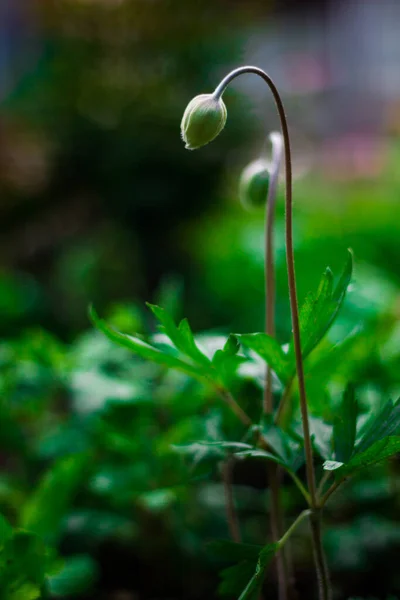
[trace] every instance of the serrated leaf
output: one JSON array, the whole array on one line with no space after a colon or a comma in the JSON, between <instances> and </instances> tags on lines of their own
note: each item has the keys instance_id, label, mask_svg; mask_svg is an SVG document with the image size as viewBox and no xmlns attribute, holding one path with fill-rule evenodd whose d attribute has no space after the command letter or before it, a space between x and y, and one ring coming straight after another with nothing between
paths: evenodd
<instances>
[{"instance_id":1,"label":"serrated leaf","mask_svg":"<svg viewBox=\"0 0 400 600\"><path fill-rule=\"evenodd\" d=\"M365 429L356 445L356 453L361 452L365 450L375 442L383 439L388 436L397 435L400 433L400 399L394 404L390 399L386 402L377 415L373 415L370 421Z\"/></svg>"},{"instance_id":2,"label":"serrated leaf","mask_svg":"<svg viewBox=\"0 0 400 600\"><path fill-rule=\"evenodd\" d=\"M396 436L390 436L376 442L365 451L355 454L348 463L329 470L336 470L335 475L337 479L342 479L362 469L382 461L400 452L400 437ZM327 469L326 462L323 467ZM326 461L330 463L334 461Z\"/></svg>"},{"instance_id":3,"label":"serrated leaf","mask_svg":"<svg viewBox=\"0 0 400 600\"><path fill-rule=\"evenodd\" d=\"M152 311L161 324L161 329L171 340L177 349L197 363L206 368L210 366L210 361L208 357L203 354L196 344L194 337L187 319L183 319L177 328L172 318L163 308L147 303L147 305Z\"/></svg>"},{"instance_id":4,"label":"serrated leaf","mask_svg":"<svg viewBox=\"0 0 400 600\"><path fill-rule=\"evenodd\" d=\"M322 277L316 293L310 293L306 298L300 310L299 316L300 326L300 333L302 345L302 354L305 359L319 343L332 325L343 303L351 279L353 267L353 260L351 251L349 250L346 264L342 274L335 288L333 290L333 276L331 271L328 267ZM294 346L292 340L289 345L288 356L294 373Z\"/></svg>"},{"instance_id":5,"label":"serrated leaf","mask_svg":"<svg viewBox=\"0 0 400 600\"><path fill-rule=\"evenodd\" d=\"M60 527L66 511L72 502L76 494L86 477L89 460L89 454L75 454L59 460L49 469L30 496L23 508L20 519L20 525L24 528L37 534L47 540L56 541L60 533Z\"/></svg>"},{"instance_id":6,"label":"serrated leaf","mask_svg":"<svg viewBox=\"0 0 400 600\"><path fill-rule=\"evenodd\" d=\"M175 369L185 373L195 378L203 378L205 374L204 369L199 366L190 364L171 354L160 350L137 337L121 333L107 324L104 320L99 318L93 307L89 307L89 316L94 326L113 342L129 350L142 358L166 367Z\"/></svg>"},{"instance_id":7,"label":"serrated leaf","mask_svg":"<svg viewBox=\"0 0 400 600\"><path fill-rule=\"evenodd\" d=\"M212 360L212 365L216 371L222 383L228 387L231 379L235 375L238 368L246 359L242 356L237 355L240 345L236 337L232 334L231 334L222 349L217 350L214 354Z\"/></svg>"},{"instance_id":8,"label":"serrated leaf","mask_svg":"<svg viewBox=\"0 0 400 600\"><path fill-rule=\"evenodd\" d=\"M234 334L230 334L223 348L223 352L227 354L233 355L237 354L240 348L240 344L237 338Z\"/></svg>"},{"instance_id":9,"label":"serrated leaf","mask_svg":"<svg viewBox=\"0 0 400 600\"><path fill-rule=\"evenodd\" d=\"M276 374L282 382L286 382L290 375L288 358L277 341L270 336L264 333L254 333L250 334L236 334L238 339L243 345L257 353L270 367Z\"/></svg>"},{"instance_id":10,"label":"serrated leaf","mask_svg":"<svg viewBox=\"0 0 400 600\"><path fill-rule=\"evenodd\" d=\"M349 384L343 394L342 401L335 414L333 430L333 439L335 455L335 459L340 462L347 463L351 458L355 446L358 409L354 386Z\"/></svg>"}]
</instances>

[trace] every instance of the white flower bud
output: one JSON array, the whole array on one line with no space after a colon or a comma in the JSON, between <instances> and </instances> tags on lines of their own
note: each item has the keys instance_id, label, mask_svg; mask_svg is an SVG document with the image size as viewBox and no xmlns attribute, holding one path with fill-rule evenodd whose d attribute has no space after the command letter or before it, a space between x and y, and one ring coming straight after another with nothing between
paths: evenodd
<instances>
[{"instance_id":1,"label":"white flower bud","mask_svg":"<svg viewBox=\"0 0 400 600\"><path fill-rule=\"evenodd\" d=\"M203 94L197 96L190 101L184 113L181 123L181 135L187 149L193 150L205 145L212 141L221 131L226 123L227 113L226 107L222 99L216 97L212 94Z\"/></svg>"}]
</instances>

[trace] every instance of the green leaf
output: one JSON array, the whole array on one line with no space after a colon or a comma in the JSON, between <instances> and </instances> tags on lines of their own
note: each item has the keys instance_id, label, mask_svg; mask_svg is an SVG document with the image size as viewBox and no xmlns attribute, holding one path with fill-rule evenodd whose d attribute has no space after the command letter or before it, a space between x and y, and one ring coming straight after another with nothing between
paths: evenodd
<instances>
[{"instance_id":1,"label":"green leaf","mask_svg":"<svg viewBox=\"0 0 400 600\"><path fill-rule=\"evenodd\" d=\"M25 583L20 586L16 587L10 586L9 591L5 593L7 594L5 600L37 600L43 597L41 592L41 588L37 585L30 583Z\"/></svg>"},{"instance_id":2,"label":"green leaf","mask_svg":"<svg viewBox=\"0 0 400 600\"><path fill-rule=\"evenodd\" d=\"M240 348L240 345L235 335L231 334L228 339L223 348L215 352L212 359L212 365L215 369L222 383L228 387L231 380L240 365L244 362L246 362L246 358L242 356L238 356L237 354Z\"/></svg>"},{"instance_id":3,"label":"green leaf","mask_svg":"<svg viewBox=\"0 0 400 600\"><path fill-rule=\"evenodd\" d=\"M246 587L249 581L253 576L257 562L257 558L253 561L244 560L235 565L224 569L220 572L221 582L218 588L218 594L224 596L237 597L240 592Z\"/></svg>"},{"instance_id":4,"label":"green leaf","mask_svg":"<svg viewBox=\"0 0 400 600\"><path fill-rule=\"evenodd\" d=\"M199 364L206 368L210 366L210 359L202 353L196 344L194 337L187 319L183 319L177 328L172 318L163 308L147 303L148 306L161 324L160 330L167 335L178 350L187 356L191 358L194 362Z\"/></svg>"},{"instance_id":5,"label":"green leaf","mask_svg":"<svg viewBox=\"0 0 400 600\"><path fill-rule=\"evenodd\" d=\"M373 415L363 432L356 446L356 451L361 452L365 450L375 442L383 439L388 436L397 435L400 433L400 399L394 404L390 399L385 403L377 415Z\"/></svg>"},{"instance_id":6,"label":"green leaf","mask_svg":"<svg viewBox=\"0 0 400 600\"><path fill-rule=\"evenodd\" d=\"M131 351L146 360L154 362L163 366L181 371L195 378L202 378L205 374L204 370L198 366L192 365L169 353L163 352L157 348L145 342L140 338L121 333L107 324L104 320L99 318L93 307L89 307L89 315L94 326L113 342Z\"/></svg>"},{"instance_id":7,"label":"green leaf","mask_svg":"<svg viewBox=\"0 0 400 600\"><path fill-rule=\"evenodd\" d=\"M312 416L309 417L310 423L310 430L312 441L313 446L320 456L324 459L331 459L332 455L332 426L328 424L320 418Z\"/></svg>"},{"instance_id":8,"label":"green leaf","mask_svg":"<svg viewBox=\"0 0 400 600\"><path fill-rule=\"evenodd\" d=\"M336 470L335 474L338 479L342 479L353 474L361 469L365 468L382 461L400 452L400 437L396 436L390 436L376 442L365 451L355 454L347 464L333 461L327 461L324 465L324 470Z\"/></svg>"},{"instance_id":9,"label":"green leaf","mask_svg":"<svg viewBox=\"0 0 400 600\"><path fill-rule=\"evenodd\" d=\"M97 577L97 564L89 555L83 554L68 557L64 559L64 565L61 571L49 578L49 588L52 596L59 597L74 596L88 591L94 583Z\"/></svg>"},{"instance_id":10,"label":"green leaf","mask_svg":"<svg viewBox=\"0 0 400 600\"><path fill-rule=\"evenodd\" d=\"M274 454L264 450L255 448L250 449L236 452L235 455L238 458L262 458L268 460L285 467L289 470L288 466L285 461L278 456Z\"/></svg>"},{"instance_id":11,"label":"green leaf","mask_svg":"<svg viewBox=\"0 0 400 600\"><path fill-rule=\"evenodd\" d=\"M264 547L246 544L240 544L224 541L218 541L210 544L211 549L214 554L228 560L238 561L236 565L224 569L220 574L222 581L218 590L221 595L226 595L238 597L240 593L240 600L257 600L262 587L266 571L279 546L278 544L270 544Z\"/></svg>"},{"instance_id":12,"label":"green leaf","mask_svg":"<svg viewBox=\"0 0 400 600\"><path fill-rule=\"evenodd\" d=\"M252 449L252 446L246 443L241 442L219 441L203 441L201 442L197 442L205 446L220 448L228 451L234 451L243 452L241 451Z\"/></svg>"},{"instance_id":13,"label":"green leaf","mask_svg":"<svg viewBox=\"0 0 400 600\"><path fill-rule=\"evenodd\" d=\"M193 469L204 461L217 461L222 459L227 455L222 448L218 446L213 446L203 442L193 442L195 443L184 445L173 445L171 449L180 454L190 457L192 461L191 465Z\"/></svg>"},{"instance_id":14,"label":"green leaf","mask_svg":"<svg viewBox=\"0 0 400 600\"><path fill-rule=\"evenodd\" d=\"M237 338L234 334L230 334L224 346L223 351L226 354L231 355L233 356L237 354L240 348L240 344Z\"/></svg>"},{"instance_id":15,"label":"green leaf","mask_svg":"<svg viewBox=\"0 0 400 600\"><path fill-rule=\"evenodd\" d=\"M12 536L13 532L12 528L4 517L0 514L0 549L8 539Z\"/></svg>"},{"instance_id":16,"label":"green leaf","mask_svg":"<svg viewBox=\"0 0 400 600\"><path fill-rule=\"evenodd\" d=\"M319 343L332 325L343 303L347 289L351 280L353 265L353 256L349 249L346 265L335 289L333 289L333 274L328 267L322 277L316 293L311 293L306 297L305 301L300 310L299 318L300 324L300 330L303 358L307 357L311 352ZM294 345L292 340L289 345L288 356L294 373L295 366L294 361Z\"/></svg>"},{"instance_id":17,"label":"green leaf","mask_svg":"<svg viewBox=\"0 0 400 600\"><path fill-rule=\"evenodd\" d=\"M265 361L277 375L282 382L286 382L290 376L288 358L277 341L270 336L264 333L253 333L251 334L237 334L237 337L242 344L255 352L265 360Z\"/></svg>"},{"instance_id":18,"label":"green leaf","mask_svg":"<svg viewBox=\"0 0 400 600\"><path fill-rule=\"evenodd\" d=\"M350 460L353 453L356 437L356 432L358 409L354 386L350 383L344 392L341 403L335 415L333 430L333 438L336 461L346 463Z\"/></svg>"},{"instance_id":19,"label":"green leaf","mask_svg":"<svg viewBox=\"0 0 400 600\"><path fill-rule=\"evenodd\" d=\"M8 538L2 548L0 548L0 587L2 600L35 600L42 597L41 592L49 563L49 558L48 553L42 541L36 536L27 532L18 530L13 532L12 536Z\"/></svg>"},{"instance_id":20,"label":"green leaf","mask_svg":"<svg viewBox=\"0 0 400 600\"><path fill-rule=\"evenodd\" d=\"M60 534L62 521L79 488L85 480L89 461L89 455L81 453L60 459L47 472L29 497L22 511L20 524L24 528L35 533L45 539L55 542Z\"/></svg>"},{"instance_id":21,"label":"green leaf","mask_svg":"<svg viewBox=\"0 0 400 600\"><path fill-rule=\"evenodd\" d=\"M304 463L304 457L303 444L299 442L299 439L294 437L275 424L274 419L272 415L263 415L261 422L261 433L268 445L277 455L288 470L295 472Z\"/></svg>"},{"instance_id":22,"label":"green leaf","mask_svg":"<svg viewBox=\"0 0 400 600\"><path fill-rule=\"evenodd\" d=\"M244 590L240 595L239 600L258 600L263 584L267 568L272 560L280 545L276 544L270 544L266 546L261 550L254 574Z\"/></svg>"}]
</instances>

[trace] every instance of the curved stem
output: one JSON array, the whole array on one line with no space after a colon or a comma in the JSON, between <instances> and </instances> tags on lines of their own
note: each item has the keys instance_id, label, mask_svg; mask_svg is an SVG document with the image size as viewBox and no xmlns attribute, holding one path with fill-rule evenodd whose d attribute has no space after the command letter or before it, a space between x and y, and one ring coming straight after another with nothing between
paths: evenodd
<instances>
[{"instance_id":1,"label":"curved stem","mask_svg":"<svg viewBox=\"0 0 400 600\"><path fill-rule=\"evenodd\" d=\"M245 73L253 73L262 78L267 84L274 98L280 120L284 144L286 179L286 252L288 275L288 282L296 366L299 389L300 405L304 437L306 461L307 480L313 509L317 507L315 477L308 414L301 344L295 273L293 239L293 219L292 210L293 206L292 189L292 167L290 137L284 106L276 85L268 74L260 68L252 66L244 66L234 70L223 79L214 91L214 96L218 99L232 80Z\"/></svg>"},{"instance_id":2,"label":"curved stem","mask_svg":"<svg viewBox=\"0 0 400 600\"><path fill-rule=\"evenodd\" d=\"M296 367L298 382L300 406L303 430L305 451L307 480L310 498L311 511L317 516L312 521L312 535L314 550L315 563L320 584L320 600L330 600L329 581L326 565L324 559L320 531L320 517L317 502L317 494L310 431L301 345L299 318L295 273L293 239L293 217L292 210L293 206L292 191L292 168L290 139L287 120L282 100L275 84L268 74L261 69L251 66L244 66L234 70L225 77L214 91L214 97L219 99L229 83L241 74L250 73L256 74L266 82L274 98L280 120L284 142L286 189L285 215L286 219L286 253L288 276L288 283Z\"/></svg>"},{"instance_id":3,"label":"curved stem","mask_svg":"<svg viewBox=\"0 0 400 600\"><path fill-rule=\"evenodd\" d=\"M279 543L280 546L283 546L287 541L296 529L305 518L311 515L311 509L307 509L303 511L300 514L286 532L280 540Z\"/></svg>"}]
</instances>

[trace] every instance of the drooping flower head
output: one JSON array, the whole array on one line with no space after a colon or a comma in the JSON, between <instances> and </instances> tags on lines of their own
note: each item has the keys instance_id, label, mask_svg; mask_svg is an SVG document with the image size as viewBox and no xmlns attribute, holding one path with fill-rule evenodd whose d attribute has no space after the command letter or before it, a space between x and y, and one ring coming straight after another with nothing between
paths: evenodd
<instances>
[{"instance_id":1,"label":"drooping flower head","mask_svg":"<svg viewBox=\"0 0 400 600\"><path fill-rule=\"evenodd\" d=\"M181 123L181 135L187 149L193 150L201 147L207 144L217 137L225 125L227 117L227 112L226 107L222 99L212 94L201 94L192 99L189 103L184 113Z\"/></svg>"}]
</instances>

